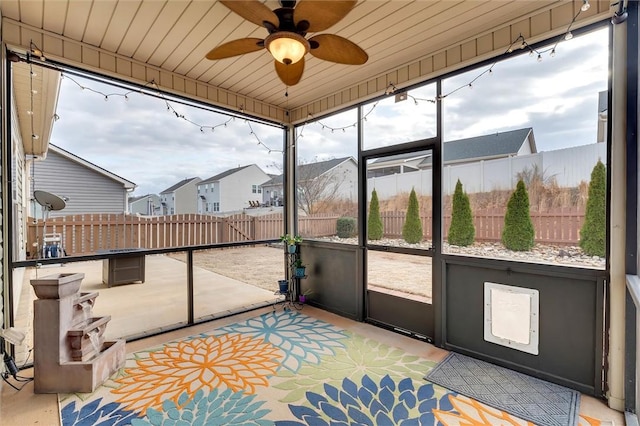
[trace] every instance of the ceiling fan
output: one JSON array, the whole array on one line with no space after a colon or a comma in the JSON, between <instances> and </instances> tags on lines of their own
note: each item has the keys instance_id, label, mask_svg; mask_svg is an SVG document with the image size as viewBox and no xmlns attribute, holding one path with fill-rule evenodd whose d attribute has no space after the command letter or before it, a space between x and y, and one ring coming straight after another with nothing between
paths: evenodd
<instances>
[{"instance_id":1,"label":"ceiling fan","mask_svg":"<svg viewBox=\"0 0 640 426\"><path fill-rule=\"evenodd\" d=\"M320 0L280 1L281 7L272 11L258 0L220 0L221 3L243 18L257 25L264 26L269 34L265 39L253 38L246 38L230 41L214 48L206 55L207 59L214 60L226 58L261 50L265 48L273 55L276 72L284 84L291 87L299 82L304 71L304 55L308 52L320 59L342 64L362 65L368 61L368 55L362 48L345 38L332 34L318 34L306 40L306 33L323 31L331 27L345 17L356 4L358 0L338 0L332 1Z\"/></svg>"}]
</instances>

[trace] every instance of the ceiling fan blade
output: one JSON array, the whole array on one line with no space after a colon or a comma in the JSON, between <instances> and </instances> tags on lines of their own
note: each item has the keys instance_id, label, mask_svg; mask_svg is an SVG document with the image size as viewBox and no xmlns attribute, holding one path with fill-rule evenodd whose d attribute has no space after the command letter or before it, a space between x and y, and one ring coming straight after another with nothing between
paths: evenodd
<instances>
[{"instance_id":1,"label":"ceiling fan blade","mask_svg":"<svg viewBox=\"0 0 640 426\"><path fill-rule=\"evenodd\" d=\"M271 22L273 24L277 26L279 22L277 15L260 1L256 0L220 0L221 3L234 12L245 19L259 26L263 26L263 21Z\"/></svg>"},{"instance_id":2,"label":"ceiling fan blade","mask_svg":"<svg viewBox=\"0 0 640 426\"><path fill-rule=\"evenodd\" d=\"M210 51L206 56L207 59L214 60L226 58L240 55L264 49L263 39L255 38L244 38L242 39L234 40L220 45Z\"/></svg>"},{"instance_id":3,"label":"ceiling fan blade","mask_svg":"<svg viewBox=\"0 0 640 426\"><path fill-rule=\"evenodd\" d=\"M314 32L323 31L329 28L338 22L346 16L356 4L358 0L338 0L332 1L320 0L300 0L294 10L294 20L296 24L304 20L308 21L310 25L307 32Z\"/></svg>"},{"instance_id":4,"label":"ceiling fan blade","mask_svg":"<svg viewBox=\"0 0 640 426\"><path fill-rule=\"evenodd\" d=\"M293 64L286 65L276 60L274 62L276 71L279 77L284 84L288 86L292 86L297 84L300 80L303 74L304 70L305 62L303 57L301 60Z\"/></svg>"},{"instance_id":5,"label":"ceiling fan blade","mask_svg":"<svg viewBox=\"0 0 640 426\"><path fill-rule=\"evenodd\" d=\"M368 59L368 55L364 50L354 43L342 37L331 34L322 34L310 38L309 41L312 47L309 52L317 58L332 62L344 64L359 65L366 63ZM316 42L318 47L314 48Z\"/></svg>"}]
</instances>

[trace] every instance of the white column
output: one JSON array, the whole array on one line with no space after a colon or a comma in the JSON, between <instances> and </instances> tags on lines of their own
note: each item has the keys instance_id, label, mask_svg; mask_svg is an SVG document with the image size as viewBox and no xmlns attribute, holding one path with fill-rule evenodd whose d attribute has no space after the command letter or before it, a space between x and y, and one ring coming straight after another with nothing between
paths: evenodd
<instances>
[{"instance_id":1,"label":"white column","mask_svg":"<svg viewBox=\"0 0 640 426\"><path fill-rule=\"evenodd\" d=\"M612 408L623 412L624 406L625 302L626 292L625 265L626 178L626 58L627 54L626 37L627 23L613 26L612 104L610 117L612 121L611 165L607 165L611 171L611 198L610 249L610 301L608 309L610 313L609 342L608 404Z\"/></svg>"}]
</instances>

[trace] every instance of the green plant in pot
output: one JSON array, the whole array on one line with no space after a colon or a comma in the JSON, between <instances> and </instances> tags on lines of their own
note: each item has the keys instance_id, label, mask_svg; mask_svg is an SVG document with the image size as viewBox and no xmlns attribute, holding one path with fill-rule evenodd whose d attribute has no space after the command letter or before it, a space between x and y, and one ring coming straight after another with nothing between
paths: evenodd
<instances>
[{"instance_id":1,"label":"green plant in pot","mask_svg":"<svg viewBox=\"0 0 640 426\"><path fill-rule=\"evenodd\" d=\"M287 249L289 253L295 253L297 249L297 244L299 244L303 240L301 236L297 235L283 234L280 238L283 243L287 246Z\"/></svg>"},{"instance_id":2,"label":"green plant in pot","mask_svg":"<svg viewBox=\"0 0 640 426\"><path fill-rule=\"evenodd\" d=\"M303 264L301 259L299 257L294 263L294 275L299 278L305 276L306 269L306 265Z\"/></svg>"}]
</instances>

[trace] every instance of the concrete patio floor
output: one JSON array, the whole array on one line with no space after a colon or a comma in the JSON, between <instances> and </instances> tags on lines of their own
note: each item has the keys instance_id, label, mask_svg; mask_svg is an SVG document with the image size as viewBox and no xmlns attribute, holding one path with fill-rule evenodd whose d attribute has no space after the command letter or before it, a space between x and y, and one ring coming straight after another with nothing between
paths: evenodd
<instances>
[{"instance_id":1,"label":"concrete patio floor","mask_svg":"<svg viewBox=\"0 0 640 426\"><path fill-rule=\"evenodd\" d=\"M185 263L164 255L147 255L145 261L145 281L109 287L103 283L102 271L103 261L93 261L47 266L26 270L22 278L22 286L15 323L16 328L27 333L25 344L16 348L16 360L19 365L27 361L32 345L33 302L36 298L29 280L64 273L85 273L79 292L99 292L92 310L93 317L112 316L105 330L105 340L120 338L132 339L159 333L187 324L187 268ZM275 282L273 292L194 266L194 318L196 322L206 321L269 305L283 299L276 294L277 286Z\"/></svg>"}]
</instances>

